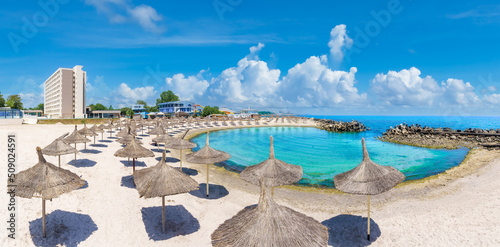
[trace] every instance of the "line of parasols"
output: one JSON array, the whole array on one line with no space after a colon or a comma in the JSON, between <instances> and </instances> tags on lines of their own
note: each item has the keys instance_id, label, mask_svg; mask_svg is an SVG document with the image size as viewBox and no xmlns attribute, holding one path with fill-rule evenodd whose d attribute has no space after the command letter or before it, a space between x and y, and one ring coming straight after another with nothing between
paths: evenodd
<instances>
[{"instance_id":1,"label":"line of parasols","mask_svg":"<svg viewBox=\"0 0 500 247\"><path fill-rule=\"evenodd\" d=\"M182 171L182 150L195 148L196 144L183 139L187 132L179 139L168 135L168 126L160 121L150 125L131 122L124 124L119 120L115 125L111 121L106 125L95 125L91 128L76 129L70 134L66 133L43 149L37 147L38 163L34 166L17 174L17 195L25 198L42 197L42 210L43 236L46 237L45 224L45 201L84 186L86 182L71 171L60 168L60 155L75 153L76 166L76 143L85 143L90 142L87 136L97 137L98 133L103 134L107 128L111 133L113 128L120 129L116 141L125 146L117 151L114 156L132 158L134 183L140 196L146 198L162 197L162 230L165 231L165 196L185 193L199 189L198 183ZM244 208L232 218L227 220L216 229L211 236L213 246L327 246L328 238L328 229L313 218L276 203L273 198L273 187L299 182L303 174L302 167L289 164L275 158L272 137L270 137L270 155L268 159L259 164L248 167L240 173L240 178L260 187L260 196L258 204ZM368 216L367 221L367 239L370 240L370 196L385 192L404 180L405 176L394 167L377 165L370 159L363 137L362 141L363 153L363 161L355 168L334 177L335 188L346 193L367 195ZM135 171L135 158L154 157L154 153L141 145L141 141L136 138L137 126L142 131L144 127L153 127L148 134L157 136L151 140L156 143L164 143L164 149L160 161L154 166ZM211 148L209 144L209 131L207 133L205 146L199 150L186 156L187 162L207 165L207 198L209 195L209 165L227 160L232 156L224 152ZM180 169L173 168L166 163L166 148L180 150ZM46 161L44 155L59 156L59 168Z\"/></svg>"}]
</instances>

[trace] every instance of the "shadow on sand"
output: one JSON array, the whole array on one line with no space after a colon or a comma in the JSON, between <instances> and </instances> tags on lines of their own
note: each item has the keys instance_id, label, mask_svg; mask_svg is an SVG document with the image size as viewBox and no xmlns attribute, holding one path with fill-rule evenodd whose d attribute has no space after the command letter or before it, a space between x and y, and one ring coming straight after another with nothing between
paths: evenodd
<instances>
[{"instance_id":1,"label":"shadow on sand","mask_svg":"<svg viewBox=\"0 0 500 247\"><path fill-rule=\"evenodd\" d=\"M107 147L108 147L108 145L102 144L92 144L89 146L96 147L104 147L102 148Z\"/></svg>"},{"instance_id":2,"label":"shadow on sand","mask_svg":"<svg viewBox=\"0 0 500 247\"><path fill-rule=\"evenodd\" d=\"M133 179L133 175L129 175L127 176L123 176L121 180L121 186L124 187L128 188L135 189L134 181Z\"/></svg>"},{"instance_id":3,"label":"shadow on sand","mask_svg":"<svg viewBox=\"0 0 500 247\"><path fill-rule=\"evenodd\" d=\"M378 238L381 234L379 226L370 218L370 241L367 240L367 219L366 217L351 215L341 214L330 219L323 221L322 224L328 227L329 237L329 245L336 247L337 246L368 246Z\"/></svg>"},{"instance_id":4,"label":"shadow on sand","mask_svg":"<svg viewBox=\"0 0 500 247\"><path fill-rule=\"evenodd\" d=\"M88 183L85 179L84 182L85 180L85 185L77 189L77 190L84 189L88 188Z\"/></svg>"},{"instance_id":5,"label":"shadow on sand","mask_svg":"<svg viewBox=\"0 0 500 247\"><path fill-rule=\"evenodd\" d=\"M181 235L188 235L194 233L200 229L199 221L181 205L177 205L173 206L165 206L165 233L162 232L162 207L152 207L142 208L141 212L146 231L150 239L157 241L166 240ZM160 203L162 202L157 198Z\"/></svg>"},{"instance_id":6,"label":"shadow on sand","mask_svg":"<svg viewBox=\"0 0 500 247\"><path fill-rule=\"evenodd\" d=\"M81 153L98 154L103 152L102 151L93 149L83 149L85 150L80 150Z\"/></svg>"},{"instance_id":7,"label":"shadow on sand","mask_svg":"<svg viewBox=\"0 0 500 247\"><path fill-rule=\"evenodd\" d=\"M113 141L109 140L99 140L99 142L111 143Z\"/></svg>"},{"instance_id":8,"label":"shadow on sand","mask_svg":"<svg viewBox=\"0 0 500 247\"><path fill-rule=\"evenodd\" d=\"M172 157L166 157L165 162L168 163L175 163L180 162L180 160L176 158ZM160 161L162 157L156 157L155 159L158 161ZM167 152L168 154L168 149Z\"/></svg>"},{"instance_id":9,"label":"shadow on sand","mask_svg":"<svg viewBox=\"0 0 500 247\"><path fill-rule=\"evenodd\" d=\"M221 198L226 196L230 193L229 192L224 186L220 185L210 184L209 187L209 197L206 196L206 183L200 183L199 186L199 190L188 192L192 195L199 198L212 200Z\"/></svg>"},{"instance_id":10,"label":"shadow on sand","mask_svg":"<svg viewBox=\"0 0 500 247\"><path fill-rule=\"evenodd\" d=\"M91 167L95 166L97 162L87 159L78 159L76 160L76 164L75 166L74 160L69 161L67 164L78 168Z\"/></svg>"},{"instance_id":11,"label":"shadow on sand","mask_svg":"<svg viewBox=\"0 0 500 247\"><path fill-rule=\"evenodd\" d=\"M81 214L58 210L56 210L46 216L46 238L43 238L42 223L42 217L29 222L29 228L33 243L37 246L63 246L74 247L78 246L81 242L86 240L92 233L98 229L96 225L89 215Z\"/></svg>"},{"instance_id":12,"label":"shadow on sand","mask_svg":"<svg viewBox=\"0 0 500 247\"><path fill-rule=\"evenodd\" d=\"M127 160L121 160L120 162L126 167L133 167L133 161L131 158L129 163ZM144 163L146 162L135 160L135 166L138 167L146 167L148 166Z\"/></svg>"}]
</instances>

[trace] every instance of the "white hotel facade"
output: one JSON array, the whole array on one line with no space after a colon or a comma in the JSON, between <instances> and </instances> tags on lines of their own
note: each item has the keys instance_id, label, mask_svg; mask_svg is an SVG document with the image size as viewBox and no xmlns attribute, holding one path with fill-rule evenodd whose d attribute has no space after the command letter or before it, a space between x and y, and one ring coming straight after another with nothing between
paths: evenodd
<instances>
[{"instance_id":1,"label":"white hotel facade","mask_svg":"<svg viewBox=\"0 0 500 247\"><path fill-rule=\"evenodd\" d=\"M73 69L65 68L60 68L53 73L44 83L44 114L49 118L85 118L85 100L86 94L85 90L86 78L86 72L82 70L83 66L77 65Z\"/></svg>"}]
</instances>

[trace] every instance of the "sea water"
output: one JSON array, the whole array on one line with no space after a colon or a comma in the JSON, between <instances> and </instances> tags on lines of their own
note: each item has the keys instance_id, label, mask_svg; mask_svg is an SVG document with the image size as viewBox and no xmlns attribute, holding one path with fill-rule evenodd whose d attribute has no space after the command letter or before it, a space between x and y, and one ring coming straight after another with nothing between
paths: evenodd
<instances>
[{"instance_id":1,"label":"sea water","mask_svg":"<svg viewBox=\"0 0 500 247\"><path fill-rule=\"evenodd\" d=\"M317 118L332 119L342 121L350 121L354 119L364 123L371 130L360 133L332 133L312 127L263 127L232 129L210 132L210 147L229 153L232 157L228 161L216 164L238 172L248 166L255 165L269 158L269 137L273 135L275 154L276 158L288 163L303 166L304 175L299 184L333 187L333 176L356 167L362 160L362 153L361 138L364 137L371 159L378 164L392 166L404 173L407 180L418 179L437 174L460 164L470 150L463 148L454 150L421 148L383 142L375 139L390 127L402 123L412 124L416 123L433 127L449 127L454 129L477 128L499 128L499 117L385 117L363 116L313 116ZM202 134L191 140L199 145L193 151L197 150L205 145L206 134Z\"/></svg>"}]
</instances>

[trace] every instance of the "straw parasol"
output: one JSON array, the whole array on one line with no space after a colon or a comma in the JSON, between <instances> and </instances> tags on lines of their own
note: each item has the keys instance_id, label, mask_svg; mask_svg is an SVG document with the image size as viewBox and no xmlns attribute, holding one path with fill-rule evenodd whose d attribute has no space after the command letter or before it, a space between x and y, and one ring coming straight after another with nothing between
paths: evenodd
<instances>
[{"instance_id":1,"label":"straw parasol","mask_svg":"<svg viewBox=\"0 0 500 247\"><path fill-rule=\"evenodd\" d=\"M187 133L189 130L188 128L181 138L171 138L171 140L167 143L165 145L166 149L167 148L175 149L180 151L180 170L182 170L182 161L183 159L182 154L182 150L185 149L191 149L196 147L198 145L194 143L183 139L183 138Z\"/></svg>"},{"instance_id":2,"label":"straw parasol","mask_svg":"<svg viewBox=\"0 0 500 247\"><path fill-rule=\"evenodd\" d=\"M45 159L39 146L36 149L39 161L36 165L26 170L19 172L16 176L16 195L24 198L41 197L42 199L42 213L43 233L43 237L46 237L45 222L45 200L50 200L59 196L62 194L72 191L85 185L85 181L83 180L77 175L65 169L59 168L45 160Z\"/></svg>"},{"instance_id":3,"label":"straw parasol","mask_svg":"<svg viewBox=\"0 0 500 247\"><path fill-rule=\"evenodd\" d=\"M83 143L90 142L90 140L83 136L79 134L77 130L77 126L75 124L75 128L74 132L62 140L69 144L74 143L75 148L76 150L76 144L79 143ZM76 164L76 152L75 154L75 166Z\"/></svg>"},{"instance_id":4,"label":"straw parasol","mask_svg":"<svg viewBox=\"0 0 500 247\"><path fill-rule=\"evenodd\" d=\"M245 247L256 246L273 246L278 247L299 246L304 247L327 246L328 242L328 229L316 220L303 214L284 206L278 205L271 197L266 196L264 184L261 184L261 193L258 205L254 205L247 207L239 212L233 217L227 220L216 229L211 235L212 245L216 247L237 246Z\"/></svg>"},{"instance_id":5,"label":"straw parasol","mask_svg":"<svg viewBox=\"0 0 500 247\"><path fill-rule=\"evenodd\" d=\"M78 149L74 148L65 142L64 142L62 138L68 133L56 139L50 144L44 148L42 149L42 153L46 155L57 156L58 156L58 161L59 167L60 169L60 156L65 154L78 153ZM76 163L76 154L75 156L75 165Z\"/></svg>"},{"instance_id":6,"label":"straw parasol","mask_svg":"<svg viewBox=\"0 0 500 247\"><path fill-rule=\"evenodd\" d=\"M133 158L133 171L135 171L135 159L138 158L150 157L154 157L154 153L148 149L145 148L138 144L136 138L132 138L130 143L129 143L123 148L116 151L114 155L118 157L122 157Z\"/></svg>"},{"instance_id":7,"label":"straw parasol","mask_svg":"<svg viewBox=\"0 0 500 247\"><path fill-rule=\"evenodd\" d=\"M136 139L135 135L131 133L131 129L128 127L127 129L128 133L121 138L120 138L115 141L121 143L119 144L125 145L129 143L133 140L135 140L138 144L142 144L142 141Z\"/></svg>"},{"instance_id":8,"label":"straw parasol","mask_svg":"<svg viewBox=\"0 0 500 247\"><path fill-rule=\"evenodd\" d=\"M94 136L94 145L95 143L95 136L97 136L97 134L88 128L87 127L85 123L84 124L84 128L83 128L77 132L85 137L90 136ZM86 148L86 142L85 144L85 150Z\"/></svg>"},{"instance_id":9,"label":"straw parasol","mask_svg":"<svg viewBox=\"0 0 500 247\"><path fill-rule=\"evenodd\" d=\"M271 188L271 195L273 195L273 187L278 186L291 184L297 182L302 178L303 174L303 170L301 166L289 164L275 158L274 151L273 141L273 137L270 135L270 154L268 159L256 165L247 167L240 174L240 178L255 185L259 185L261 177L263 180L264 185Z\"/></svg>"},{"instance_id":10,"label":"straw parasol","mask_svg":"<svg viewBox=\"0 0 500 247\"><path fill-rule=\"evenodd\" d=\"M396 169L390 166L382 166L375 163L370 159L365 143L365 139L362 137L363 157L363 161L358 166L351 170L337 175L334 178L335 187L339 190L346 193L366 195L368 196L368 218L367 239L370 240L370 195L374 195L382 193L389 190L405 179L405 175Z\"/></svg>"},{"instance_id":11,"label":"straw parasol","mask_svg":"<svg viewBox=\"0 0 500 247\"><path fill-rule=\"evenodd\" d=\"M164 150L166 150L166 144L174 139L174 138L170 136L166 131L165 134L163 134L158 137L152 139L157 145L158 147L158 143L164 143Z\"/></svg>"},{"instance_id":12,"label":"straw parasol","mask_svg":"<svg viewBox=\"0 0 500 247\"><path fill-rule=\"evenodd\" d=\"M171 167L165 163L166 156L166 152L163 151L162 158L158 164L152 167L139 170L133 173L134 179L136 182L136 187L141 197L147 198L162 197L162 230L165 231L165 196L186 193L198 189L198 183L187 175L180 171Z\"/></svg>"},{"instance_id":13,"label":"straw parasol","mask_svg":"<svg viewBox=\"0 0 500 247\"><path fill-rule=\"evenodd\" d=\"M209 165L212 164L221 162L227 160L232 157L228 153L214 149L209 146L209 132L207 132L206 143L205 147L193 153L186 155L186 160L191 163L206 164L207 170L207 198L209 195Z\"/></svg>"},{"instance_id":14,"label":"straw parasol","mask_svg":"<svg viewBox=\"0 0 500 247\"><path fill-rule=\"evenodd\" d=\"M95 125L91 127L90 130L95 133L96 133L96 134L94 137L94 145L95 143L95 137L96 135L97 137L97 133L102 133L104 132L101 128L96 125ZM103 140L103 137L102 138Z\"/></svg>"}]
</instances>

